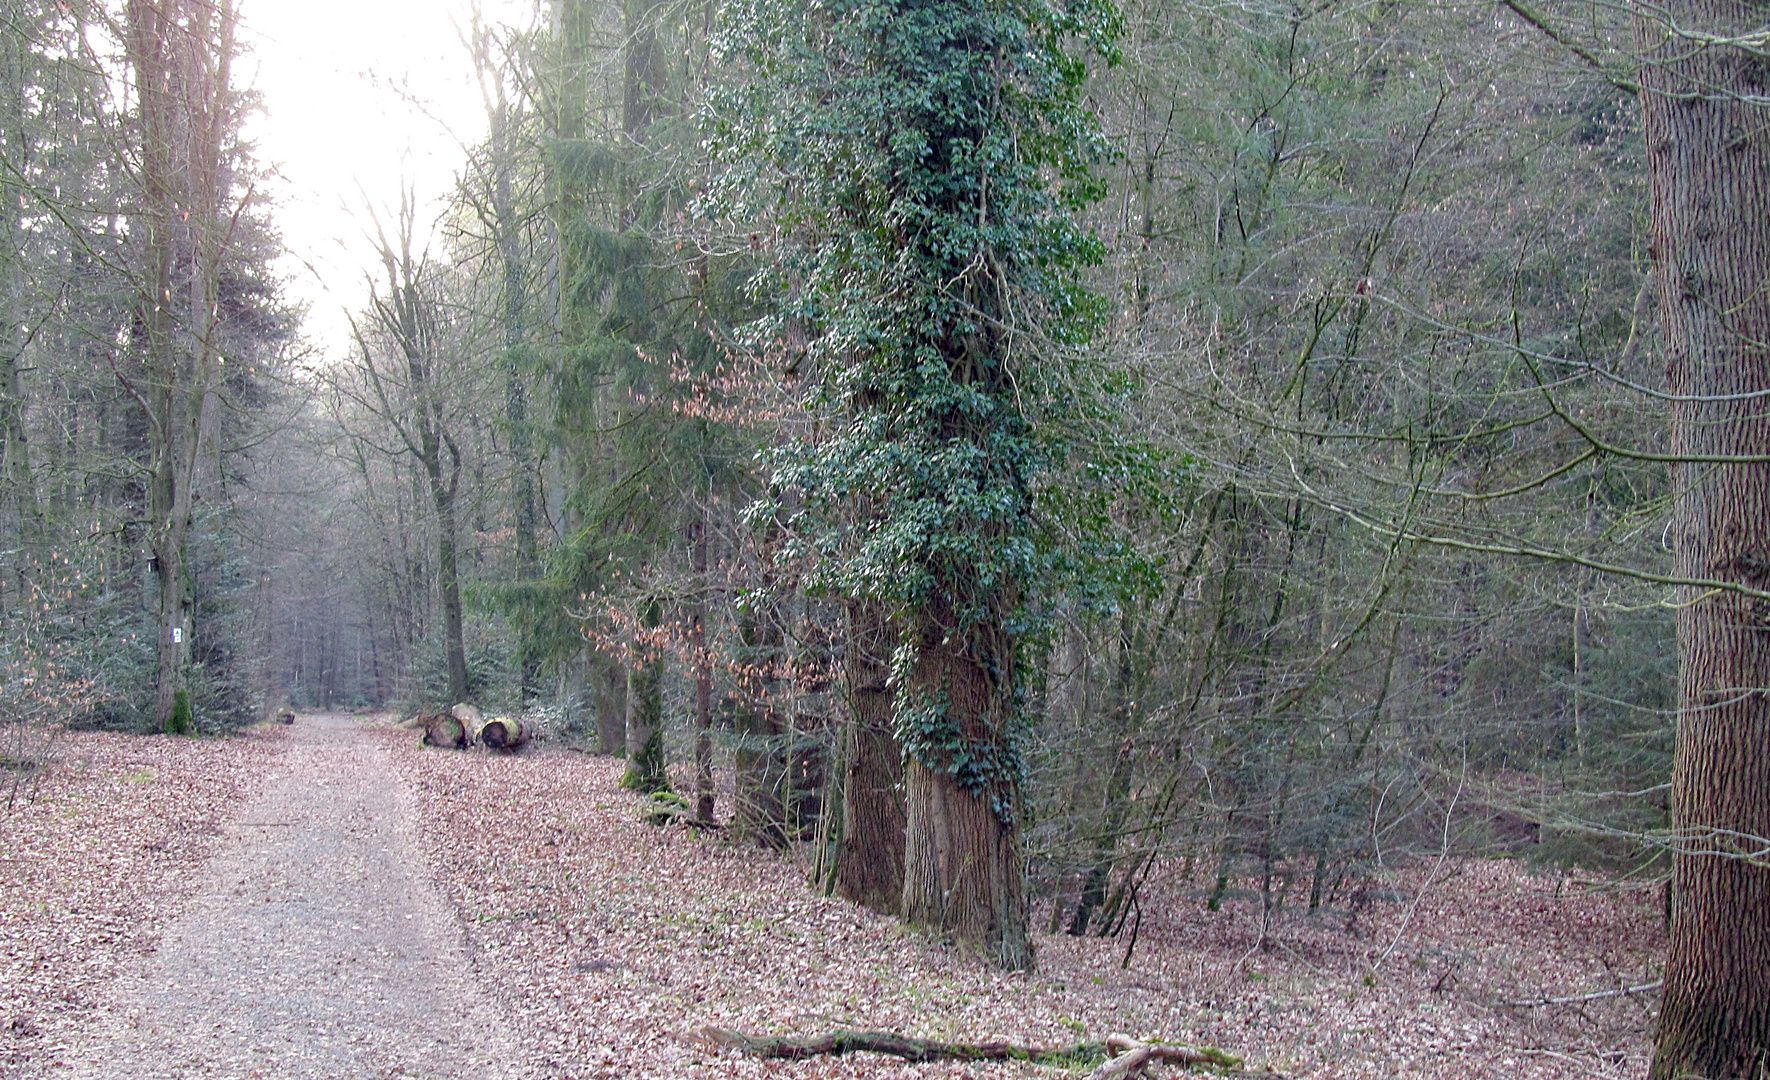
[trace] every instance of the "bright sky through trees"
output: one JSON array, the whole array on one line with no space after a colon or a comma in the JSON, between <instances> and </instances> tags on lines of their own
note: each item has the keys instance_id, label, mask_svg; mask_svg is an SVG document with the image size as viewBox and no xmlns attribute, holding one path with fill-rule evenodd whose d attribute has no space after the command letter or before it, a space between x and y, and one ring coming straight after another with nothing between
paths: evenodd
<instances>
[{"instance_id":1,"label":"bright sky through trees","mask_svg":"<svg viewBox=\"0 0 1770 1080\"><path fill-rule=\"evenodd\" d=\"M311 305L306 334L331 359L350 343L345 311L361 307L374 257L367 206L387 220L398 208L402 184L411 186L421 203L420 223L433 220L464 162L464 147L484 138L486 117L462 39L475 4L469 0L242 0L243 42L249 50L239 66L241 81L262 95L262 111L247 125L260 161L277 173L270 182L277 222L290 252L279 267L289 279L289 296ZM534 0L478 0L487 22L527 26L534 13Z\"/></svg>"}]
</instances>

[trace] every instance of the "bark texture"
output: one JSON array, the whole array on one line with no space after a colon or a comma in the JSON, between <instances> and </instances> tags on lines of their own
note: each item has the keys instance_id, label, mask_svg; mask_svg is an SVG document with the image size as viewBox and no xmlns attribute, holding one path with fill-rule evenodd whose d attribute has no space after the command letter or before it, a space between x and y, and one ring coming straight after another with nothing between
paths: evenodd
<instances>
[{"instance_id":1,"label":"bark texture","mask_svg":"<svg viewBox=\"0 0 1770 1080\"><path fill-rule=\"evenodd\" d=\"M1764 6L1724 2L1680 2L1636 8L1637 43L1643 57L1641 101L1651 189L1651 252L1659 284L1669 390L1674 394L1671 450L1685 460L1673 465L1675 571L1690 580L1770 590L1770 462L1742 459L1770 454L1770 371L1770 153L1762 98L1770 89L1770 60L1700 35L1736 37L1764 26ZM1651 1080L1764 1077L1770 1067L1770 868L1738 856L1770 833L1770 600L1707 586L1686 588L1677 616L1681 684L1672 805L1679 841L1673 870L1677 894Z\"/></svg>"},{"instance_id":2,"label":"bark texture","mask_svg":"<svg viewBox=\"0 0 1770 1080\"><path fill-rule=\"evenodd\" d=\"M844 735L843 758L845 764L841 847L835 882L836 892L846 899L885 915L897 915L902 901L906 818L902 781L902 750L893 734L892 697L888 676L893 639L887 613L875 602L859 601L849 604L849 632L843 664L850 715Z\"/></svg>"},{"instance_id":3,"label":"bark texture","mask_svg":"<svg viewBox=\"0 0 1770 1080\"><path fill-rule=\"evenodd\" d=\"M142 371L118 375L148 415L148 512L157 595L155 720L167 731L189 728L189 698L185 685L194 633L195 603L187 542L193 524L196 479L215 436L219 308L215 300L225 239L221 214L231 186L223 147L234 121L230 78L235 14L231 0L132 0L125 7L125 43L137 93L141 206L134 216L142 247L139 348Z\"/></svg>"},{"instance_id":4,"label":"bark texture","mask_svg":"<svg viewBox=\"0 0 1770 1080\"><path fill-rule=\"evenodd\" d=\"M993 962L1008 970L1031 970L1034 962L1024 898L1024 856L1018 824L1018 777L1007 753L1007 725L1013 679L1011 643L998 627L980 626L968 634L947 633L932 619L920 634L919 653L903 690L909 701L897 703L899 714L928 717L917 729L903 766L907 818L901 917L907 922L981 948ZM940 715L922 712L932 706Z\"/></svg>"}]
</instances>

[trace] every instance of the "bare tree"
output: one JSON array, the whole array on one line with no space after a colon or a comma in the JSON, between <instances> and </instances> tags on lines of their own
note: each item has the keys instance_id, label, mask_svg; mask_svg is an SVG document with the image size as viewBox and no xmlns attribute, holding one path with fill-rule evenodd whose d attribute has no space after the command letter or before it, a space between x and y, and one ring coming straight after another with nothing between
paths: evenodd
<instances>
[{"instance_id":1,"label":"bare tree","mask_svg":"<svg viewBox=\"0 0 1770 1080\"><path fill-rule=\"evenodd\" d=\"M374 414L395 437L387 452L408 454L420 466L436 522L437 581L442 615L450 700L468 701L469 689L465 657L459 563L457 508L464 457L454 429L461 371L450 371L451 351L461 345L448 334L448 318L441 294L441 270L413 251L414 211L408 199L401 209L398 234L393 241L377 231L385 282L374 284L367 324L357 326L361 383L350 395Z\"/></svg>"},{"instance_id":2,"label":"bare tree","mask_svg":"<svg viewBox=\"0 0 1770 1080\"><path fill-rule=\"evenodd\" d=\"M186 680L195 610L187 540L191 530L198 471L214 442L223 361L215 334L221 319L217 280L233 228L227 205L234 184L223 151L237 120L231 81L236 15L232 0L130 0L126 7L125 46L135 82L140 144L137 177L141 201L135 215L141 247L138 312L140 371L121 376L147 414L149 514L154 573L158 591L155 719L168 730L186 730L191 722Z\"/></svg>"}]
</instances>

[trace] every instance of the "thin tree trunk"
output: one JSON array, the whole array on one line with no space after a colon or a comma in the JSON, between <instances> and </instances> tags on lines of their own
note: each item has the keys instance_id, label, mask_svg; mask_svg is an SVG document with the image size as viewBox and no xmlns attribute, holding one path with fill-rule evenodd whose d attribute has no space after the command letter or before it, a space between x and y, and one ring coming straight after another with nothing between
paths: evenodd
<instances>
[{"instance_id":1,"label":"thin tree trunk","mask_svg":"<svg viewBox=\"0 0 1770 1080\"><path fill-rule=\"evenodd\" d=\"M440 597L443 609L450 701L450 705L469 702L469 688L465 662L463 614L457 560L455 505L456 484L459 468L458 463L448 485L443 487L436 476L432 480L432 494L438 518L438 576Z\"/></svg>"},{"instance_id":2,"label":"thin tree trunk","mask_svg":"<svg viewBox=\"0 0 1770 1080\"><path fill-rule=\"evenodd\" d=\"M670 790L663 734L662 700L664 659L660 650L647 647L647 653L629 664L627 674L626 731L627 768L621 782L621 787L644 794L652 794ZM642 605L639 621L644 629L653 630L661 625L661 604L654 598L648 598Z\"/></svg>"},{"instance_id":3,"label":"thin tree trunk","mask_svg":"<svg viewBox=\"0 0 1770 1080\"><path fill-rule=\"evenodd\" d=\"M1762 30L1763 5L1705 0L1636 7L1637 42L1643 59L1640 96L1651 193L1651 246L1659 290L1673 412L1671 450L1687 460L1673 465L1675 572L1682 577L1770 590L1770 418L1762 394L1770 389L1770 139L1765 134L1770 72L1760 54L1718 41ZM1671 806L1680 846L1673 863L1676 894L1651 1080L1762 1078L1770 1062L1770 867L1739 856L1770 833L1770 649L1764 627L1769 602L1720 588L1688 587L1676 612L1681 684ZM1701 45L1691 34L1717 36Z\"/></svg>"},{"instance_id":4,"label":"thin tree trunk","mask_svg":"<svg viewBox=\"0 0 1770 1080\"><path fill-rule=\"evenodd\" d=\"M524 368L524 354L528 341L527 301L529 266L523 244L522 225L513 183L517 155L514 127L522 109L510 101L505 81L494 59L492 38L475 20L474 53L490 123L492 225L501 262L502 316L504 346L505 408L512 472L511 494L515 537L515 576L524 582L534 578L538 570L537 524L538 520L534 456L528 411L528 390ZM518 661L524 702L539 693L540 657L536 654L530 620L522 620Z\"/></svg>"},{"instance_id":5,"label":"thin tree trunk","mask_svg":"<svg viewBox=\"0 0 1770 1080\"><path fill-rule=\"evenodd\" d=\"M700 518L695 522L694 565L700 597L697 601L693 617L693 645L695 656L695 761L696 819L704 823L713 823L715 812L713 777L711 723L711 674L706 642L708 545L706 512L703 507Z\"/></svg>"},{"instance_id":6,"label":"thin tree trunk","mask_svg":"<svg viewBox=\"0 0 1770 1080\"><path fill-rule=\"evenodd\" d=\"M1120 614L1120 629L1109 719L1109 736L1119 744L1103 797L1101 831L1096 838L1094 855L1081 889L1077 909L1066 933L1074 936L1085 935L1092 915L1105 901L1121 832L1130 809L1128 802L1135 760L1131 739L1133 720L1132 686L1134 663L1133 644L1129 626L1130 612Z\"/></svg>"},{"instance_id":7,"label":"thin tree trunk","mask_svg":"<svg viewBox=\"0 0 1770 1080\"><path fill-rule=\"evenodd\" d=\"M738 630L745 673L734 720L737 747L735 752L736 804L732 825L735 835L763 846L784 850L790 844L785 828L786 811L784 797L788 768L783 746L784 727L776 707L779 699L779 670L783 636L778 611L771 605L745 608L741 613Z\"/></svg>"},{"instance_id":8,"label":"thin tree trunk","mask_svg":"<svg viewBox=\"0 0 1770 1080\"><path fill-rule=\"evenodd\" d=\"M12 177L25 175L28 168L31 143L25 127L24 110L27 82L24 35L10 32L0 35L0 93L5 93L5 140L8 162L0 177L0 261L0 360L0 482L0 495L11 518L14 558L10 584L22 602L34 564L40 560L44 529L24 419L25 386L20 362L25 348L23 238L20 216L23 194ZM8 582L0 581L0 613L10 613L5 597Z\"/></svg>"}]
</instances>

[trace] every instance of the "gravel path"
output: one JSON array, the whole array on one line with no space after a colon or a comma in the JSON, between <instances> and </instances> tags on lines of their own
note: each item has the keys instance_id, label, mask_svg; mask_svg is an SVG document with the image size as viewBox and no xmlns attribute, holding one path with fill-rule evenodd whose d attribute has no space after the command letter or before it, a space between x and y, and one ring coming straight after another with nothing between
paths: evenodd
<instances>
[{"instance_id":1,"label":"gravel path","mask_svg":"<svg viewBox=\"0 0 1770 1080\"><path fill-rule=\"evenodd\" d=\"M415 838L417 801L377 740L363 736L348 715L307 715L296 722L258 797L245 803L192 901L141 969L118 980L109 1015L62 1075L81 1080L215 1077L350 1080L357 1078L500 1078L524 1075L506 1026L472 985L454 914L430 886Z\"/></svg>"}]
</instances>

